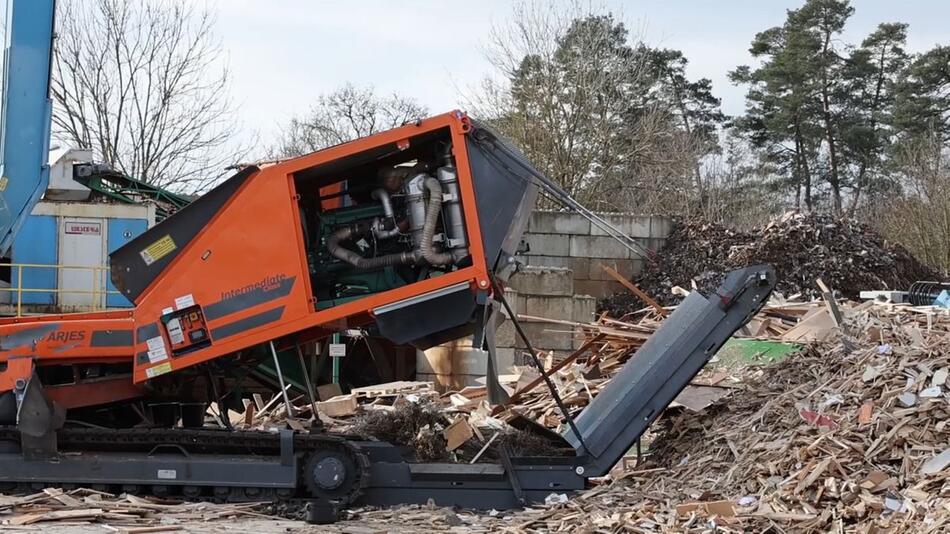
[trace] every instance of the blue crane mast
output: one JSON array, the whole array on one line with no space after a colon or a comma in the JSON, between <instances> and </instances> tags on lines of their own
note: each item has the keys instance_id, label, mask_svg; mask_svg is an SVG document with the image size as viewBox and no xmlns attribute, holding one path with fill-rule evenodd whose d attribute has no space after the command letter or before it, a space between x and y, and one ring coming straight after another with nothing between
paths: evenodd
<instances>
[{"instance_id":1,"label":"blue crane mast","mask_svg":"<svg viewBox=\"0 0 950 534\"><path fill-rule=\"evenodd\" d=\"M50 94L50 80L55 11L55 0L6 0L1 30L4 38L2 101L0 105L0 257L8 252L22 224L47 189L49 180L48 158L52 109Z\"/></svg>"}]
</instances>

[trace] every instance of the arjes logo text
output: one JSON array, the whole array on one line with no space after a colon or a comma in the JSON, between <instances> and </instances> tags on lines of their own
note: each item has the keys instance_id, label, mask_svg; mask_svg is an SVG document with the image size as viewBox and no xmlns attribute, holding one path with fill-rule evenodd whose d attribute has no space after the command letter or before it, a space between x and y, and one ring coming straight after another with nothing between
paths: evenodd
<instances>
[{"instance_id":1,"label":"arjes logo text","mask_svg":"<svg viewBox=\"0 0 950 534\"><path fill-rule=\"evenodd\" d=\"M46 339L47 342L74 342L83 341L85 338L85 331L57 331L55 332L51 332Z\"/></svg>"}]
</instances>

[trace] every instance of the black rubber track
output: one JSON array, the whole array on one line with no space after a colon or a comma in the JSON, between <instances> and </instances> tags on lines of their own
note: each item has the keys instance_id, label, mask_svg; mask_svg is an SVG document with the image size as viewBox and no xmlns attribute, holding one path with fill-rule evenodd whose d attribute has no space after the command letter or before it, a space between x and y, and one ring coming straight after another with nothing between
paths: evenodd
<instances>
[{"instance_id":1,"label":"black rubber track","mask_svg":"<svg viewBox=\"0 0 950 534\"><path fill-rule=\"evenodd\" d=\"M160 497L174 495L193 500L246 501L251 500L300 502L307 499L331 499L343 507L355 501L369 482L370 472L368 459L351 437L338 435L294 433L294 450L301 468L298 478L296 491L276 490L269 488L246 488L175 486L148 486L124 487L118 484L99 484L97 490L153 494ZM280 456L280 435L274 432L258 431L233 431L210 429L130 429L64 428L57 432L58 450L63 453L100 452L148 453L158 446L178 446L191 454ZM312 494L313 487L305 482L309 474L303 472L310 456L331 450L350 459L349 465L355 468L346 491L335 491L330 495ZM6 491L36 491L40 486L71 487L76 485L50 479L41 483L19 484L7 484ZM0 442L19 443L19 431L13 426L0 426Z\"/></svg>"}]
</instances>

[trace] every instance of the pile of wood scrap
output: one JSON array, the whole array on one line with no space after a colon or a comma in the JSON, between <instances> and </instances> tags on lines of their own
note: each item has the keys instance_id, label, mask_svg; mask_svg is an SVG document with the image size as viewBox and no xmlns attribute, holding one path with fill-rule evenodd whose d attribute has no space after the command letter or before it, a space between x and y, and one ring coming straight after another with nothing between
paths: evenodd
<instances>
[{"instance_id":1,"label":"pile of wood scrap","mask_svg":"<svg viewBox=\"0 0 950 534\"><path fill-rule=\"evenodd\" d=\"M805 351L745 376L743 387L700 414L670 410L655 424L656 437L645 452L645 461L613 480L568 500L553 496L549 505L492 515L454 514L457 520L473 531L538 532L704 532L720 530L730 532L950 532L950 316L936 309L872 303L840 307L842 324L818 340L808 342ZM397 513L402 517L425 516L425 507L413 507ZM390 511L365 511L360 516L367 520Z\"/></svg>"},{"instance_id":2,"label":"pile of wood scrap","mask_svg":"<svg viewBox=\"0 0 950 534\"><path fill-rule=\"evenodd\" d=\"M267 429L277 427L308 428L311 424L314 407L321 423L330 431L354 432L411 446L421 459L467 461L492 459L491 449L483 450L491 440L494 447L504 443L519 451L526 438L521 432L532 432L553 444L566 428L566 417L560 410L546 382L551 381L572 417L576 417L655 331L672 309L650 306L617 319L602 315L596 322L549 321L563 327L571 327L583 341L577 350L562 359L544 351L538 354L543 371L531 365L516 366L498 377L511 398L501 405L489 405L485 385L467 387L459 391L437 392L431 382L402 381L357 388L345 394L334 384L319 386L317 390L318 401L312 407L306 395L290 395L294 417L288 418L282 394L276 394L268 401L258 396L248 402L245 414L231 413L231 422L237 428ZM801 303L781 300L765 308L740 335L762 339L803 341L826 336L837 326L821 318L827 315L827 307L821 302ZM712 370L704 373L682 392L674 405L697 411L727 395L737 386L737 380L728 373ZM539 443L532 443L526 449L537 452ZM547 321L538 317L524 317L536 321ZM401 432L386 432L397 427Z\"/></svg>"},{"instance_id":3,"label":"pile of wood scrap","mask_svg":"<svg viewBox=\"0 0 950 534\"><path fill-rule=\"evenodd\" d=\"M218 519L243 516L264 516L256 511L263 503L218 504L208 503L187 503L135 496L124 494L119 496L84 488L75 489L67 492L56 488L47 488L41 492L22 496L12 496L0 495L0 530L31 529L44 529L43 525L55 523L57 527L72 529L94 524L114 532L124 532L128 534L185 530L181 525L187 522L203 522Z\"/></svg>"},{"instance_id":4,"label":"pile of wood scrap","mask_svg":"<svg viewBox=\"0 0 950 534\"><path fill-rule=\"evenodd\" d=\"M775 265L778 275L777 292L786 295L801 294L808 298L820 297L813 280L820 277L847 297L856 299L861 291L871 288L907 290L916 280L933 280L938 276L901 246L887 240L869 226L852 220L823 215L789 212L760 227L745 232L714 223L678 221L663 247L655 257L648 259L638 280L641 286L651 290L654 297L670 305L680 300L673 288L699 288L705 295L715 290L726 274L735 268L764 263ZM637 300L625 292L600 301L599 308L618 316L638 306Z\"/></svg>"}]
</instances>

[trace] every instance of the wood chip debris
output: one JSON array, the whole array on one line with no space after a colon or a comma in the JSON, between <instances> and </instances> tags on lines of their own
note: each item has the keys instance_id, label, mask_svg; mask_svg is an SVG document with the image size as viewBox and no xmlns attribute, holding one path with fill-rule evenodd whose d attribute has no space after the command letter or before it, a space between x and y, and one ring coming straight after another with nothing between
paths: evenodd
<instances>
[{"instance_id":1,"label":"wood chip debris","mask_svg":"<svg viewBox=\"0 0 950 534\"><path fill-rule=\"evenodd\" d=\"M777 363L732 370L728 376L742 378L738 388L698 413L686 410L667 410L653 427L640 462L622 462L607 480L564 503L532 507L522 511L485 514L457 512L467 530L482 532L533 533L550 532L913 532L936 533L950 530L950 388L940 370L950 368L950 316L946 310L890 304L837 302L843 320L839 326L823 321L831 331L818 331L802 350ZM829 311L822 303L771 304L755 320L778 318L779 331L769 325L767 338L779 339L802 318ZM436 524L425 507L403 507L395 510L363 511L361 520L397 516L408 525ZM923 389L941 387L941 395L923 397ZM558 379L559 388L580 381L573 373L570 380ZM909 406L898 399L906 393L916 400ZM718 372L705 371L699 379L713 380ZM812 422L802 417L802 412L818 414ZM880 371L864 380L868 366ZM538 402L529 395L523 403Z\"/></svg>"},{"instance_id":2,"label":"wood chip debris","mask_svg":"<svg viewBox=\"0 0 950 534\"><path fill-rule=\"evenodd\" d=\"M453 531L527 533L554 532L762 532L950 532L950 393L945 372L950 368L950 317L947 310L880 303L836 303L841 322L831 319L830 307L821 301L799 302L775 298L738 335L782 342L791 331L804 349L774 364L705 369L693 382L695 388L723 388L729 394L679 399L699 412L674 406L663 413L642 441L643 458L625 458L612 473L581 494L516 511L478 513L425 506L354 510L350 515L363 528L384 527L396 518L402 528ZM565 423L540 375L547 374L572 414L580 413L664 319L650 306L617 319L603 316L592 324L568 324L587 340L582 349L559 362L551 357L542 371L519 365L505 380L514 401L504 406L488 406L483 385L440 394L424 381L385 384L347 394L353 415L330 415L318 406L316 415L325 425L345 427L361 414L392 411L424 399L439 406L448 423L436 431L444 447L458 444L456 461L478 461L510 424L563 432ZM172 503L129 496L113 496L83 489L66 492L50 489L33 495L0 498L0 522L10 527L55 521L103 524L121 530L162 526L159 517L202 520L256 513L253 504ZM266 428L290 423L277 397L254 400L252 414L231 414L240 427ZM297 424L310 424L309 401L296 394ZM323 402L343 400L335 392Z\"/></svg>"},{"instance_id":3,"label":"wood chip debris","mask_svg":"<svg viewBox=\"0 0 950 534\"><path fill-rule=\"evenodd\" d=\"M85 488L80 488L65 492L57 488L48 488L36 494L17 496L0 495L0 530L5 530L52 523L61 523L72 528L94 524L114 532L139 533L164 532L182 530L181 524L247 516L260 516L259 510L266 503L229 503L183 502L128 495L117 496Z\"/></svg>"}]
</instances>

